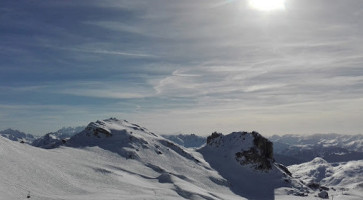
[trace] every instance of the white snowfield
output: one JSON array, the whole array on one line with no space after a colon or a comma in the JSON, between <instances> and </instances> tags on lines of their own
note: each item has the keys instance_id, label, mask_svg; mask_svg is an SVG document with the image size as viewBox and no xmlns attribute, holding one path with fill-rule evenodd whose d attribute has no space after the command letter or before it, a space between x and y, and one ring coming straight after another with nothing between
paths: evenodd
<instances>
[{"instance_id":1,"label":"white snowfield","mask_svg":"<svg viewBox=\"0 0 363 200\"><path fill-rule=\"evenodd\" d=\"M212 146L205 146L198 150L184 148L135 124L112 118L105 120L90 123L85 130L74 136L63 146L53 149L43 149L13 141L0 137L0 200L13 200L26 199L29 194L29 199L50 200L86 200L95 199L99 200L128 199L222 199L230 200L237 199L317 199L313 196L301 197L289 195L293 189L286 181L286 175L279 169L274 166L270 171L258 171L248 165L243 166L234 159L235 150L240 151L254 144L248 134L244 139L241 135L238 140L232 140L230 135L220 143L224 146L217 149ZM357 199L354 195L360 195L357 184L353 195L343 195L349 199ZM228 150L228 145L233 148Z\"/></svg>"}]
</instances>

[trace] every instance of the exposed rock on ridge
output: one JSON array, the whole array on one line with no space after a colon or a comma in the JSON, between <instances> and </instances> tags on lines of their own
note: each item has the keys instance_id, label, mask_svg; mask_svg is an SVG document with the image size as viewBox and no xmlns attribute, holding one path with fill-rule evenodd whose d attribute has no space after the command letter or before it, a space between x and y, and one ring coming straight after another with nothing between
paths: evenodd
<instances>
[{"instance_id":1,"label":"exposed rock on ridge","mask_svg":"<svg viewBox=\"0 0 363 200\"><path fill-rule=\"evenodd\" d=\"M235 160L242 165L246 165L251 164L255 169L260 170L268 170L272 168L273 156L273 143L256 132L234 132L230 134L225 136L220 133L215 132L207 138L207 145L214 148L221 149L228 148L234 151Z\"/></svg>"}]
</instances>

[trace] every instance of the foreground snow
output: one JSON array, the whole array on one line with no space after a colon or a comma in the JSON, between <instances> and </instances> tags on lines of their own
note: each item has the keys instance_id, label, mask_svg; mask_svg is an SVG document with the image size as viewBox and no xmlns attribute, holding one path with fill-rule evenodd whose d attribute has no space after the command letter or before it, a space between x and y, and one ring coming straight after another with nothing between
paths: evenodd
<instances>
[{"instance_id":1,"label":"foreground snow","mask_svg":"<svg viewBox=\"0 0 363 200\"><path fill-rule=\"evenodd\" d=\"M163 168L156 166L152 164L146 165L138 161L122 157L116 153L111 152L98 147L87 147L80 149L65 147L49 150L45 150L13 142L0 137L0 153L1 157L0 174L0 199L24 199L29 191L32 199L75 199L182 199L186 198L217 199L242 199L231 192L227 186L215 184L213 181L218 180L223 183L223 179L214 171L203 170L203 166L199 166L188 163L184 166L172 166L176 163L163 163ZM175 168L175 170L168 172L165 170Z\"/></svg>"}]
</instances>

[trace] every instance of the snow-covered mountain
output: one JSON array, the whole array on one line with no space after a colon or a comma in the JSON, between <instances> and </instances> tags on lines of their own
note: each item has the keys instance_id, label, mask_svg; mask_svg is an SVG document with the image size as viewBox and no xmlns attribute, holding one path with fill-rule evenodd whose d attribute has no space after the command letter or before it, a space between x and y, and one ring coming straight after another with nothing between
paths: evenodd
<instances>
[{"instance_id":1,"label":"snow-covered mountain","mask_svg":"<svg viewBox=\"0 0 363 200\"><path fill-rule=\"evenodd\" d=\"M138 125L122 120L111 118L90 123L84 130L73 136L57 148L47 150L11 141L5 138L0 138L0 154L1 158L0 173L0 199L22 199L29 195L33 199L133 199L240 199L293 199L299 196L309 195L310 189L298 179L293 177L287 168L274 162L272 143L256 132L236 132L226 135L215 133L208 137L205 145L198 149L191 149L183 147Z\"/></svg>"},{"instance_id":2,"label":"snow-covered mountain","mask_svg":"<svg viewBox=\"0 0 363 200\"><path fill-rule=\"evenodd\" d=\"M346 162L333 163L329 163L325 160L319 157L315 158L312 161L296 165L292 165L288 167L289 171L296 177L307 183L320 183L321 185L332 186L340 186L340 187L353 185L354 186L361 184L363 184L363 160L352 161Z\"/></svg>"},{"instance_id":3,"label":"snow-covered mountain","mask_svg":"<svg viewBox=\"0 0 363 200\"><path fill-rule=\"evenodd\" d=\"M85 127L84 126L80 126L78 127L64 127L55 132L52 132L48 133L41 137L33 141L31 144L32 145L36 147L47 148L45 149L53 148L57 147L62 144L65 143L66 140L78 133L82 131Z\"/></svg>"},{"instance_id":4,"label":"snow-covered mountain","mask_svg":"<svg viewBox=\"0 0 363 200\"><path fill-rule=\"evenodd\" d=\"M1 156L0 175L0 199L24 199L30 191L31 198L38 199L176 199L244 199L234 194L228 187L228 181L222 177L205 162L200 154L190 152L166 139L151 132L144 128L126 121L114 119L108 119L90 123L85 130L74 136L63 147L46 150L30 146L22 146L5 139L0 139L0 152Z\"/></svg>"},{"instance_id":5,"label":"snow-covered mountain","mask_svg":"<svg viewBox=\"0 0 363 200\"><path fill-rule=\"evenodd\" d=\"M355 160L359 160L363 159L363 135L350 135L328 134L317 134L313 135L304 136L300 135L288 135L278 136L276 135L269 138L274 144L275 157L277 161L285 164L286 165L297 164L310 161L316 157L321 157L330 162L345 162Z\"/></svg>"},{"instance_id":6,"label":"snow-covered mountain","mask_svg":"<svg viewBox=\"0 0 363 200\"><path fill-rule=\"evenodd\" d=\"M168 139L182 146L189 148L195 148L200 147L206 143L206 137L200 136L193 134L180 134L176 135L162 135L163 137Z\"/></svg>"},{"instance_id":7,"label":"snow-covered mountain","mask_svg":"<svg viewBox=\"0 0 363 200\"><path fill-rule=\"evenodd\" d=\"M28 134L17 130L9 129L5 129L7 130L0 131L0 135L3 137L7 138L13 141L17 141L26 143L30 143L36 139L36 137L31 134Z\"/></svg>"},{"instance_id":8,"label":"snow-covered mountain","mask_svg":"<svg viewBox=\"0 0 363 200\"><path fill-rule=\"evenodd\" d=\"M274 189L281 187L292 187L289 183L284 181L290 179L286 173L282 173L281 169L275 166L274 164L272 143L256 132L249 133L247 132L234 132L228 135L224 135L216 132L207 138L207 144L198 150L210 165L215 170L230 183L231 190L236 193L249 199L269 199L270 197L274 197Z\"/></svg>"},{"instance_id":9,"label":"snow-covered mountain","mask_svg":"<svg viewBox=\"0 0 363 200\"><path fill-rule=\"evenodd\" d=\"M0 177L2 181L0 185L0 197L7 199L23 199L30 191L30 196L37 199L240 199L251 198L274 199L273 188L283 186L290 187L286 181L286 174L273 165L270 157L258 159L259 156L264 156L262 144L265 139L255 143L255 134L249 133L235 133L230 136L212 135L205 147L198 150L184 148L138 125L122 120L111 118L90 123L84 130L72 137L59 148L46 150L30 146L23 146L5 139L0 140L0 152L1 156ZM241 135L241 139L231 143L229 138ZM262 180L270 184L266 193ZM260 168L268 161L269 166ZM233 145L228 152L228 145Z\"/></svg>"},{"instance_id":10,"label":"snow-covered mountain","mask_svg":"<svg viewBox=\"0 0 363 200\"><path fill-rule=\"evenodd\" d=\"M315 158L312 161L296 165L289 166L288 168L295 178L299 179L305 183L311 188L317 190L325 190L332 195L333 194L339 199L341 198L336 196L346 193L352 193L348 190L357 189L363 192L363 160L352 161L346 162L333 163L329 163L325 160L319 157Z\"/></svg>"}]
</instances>

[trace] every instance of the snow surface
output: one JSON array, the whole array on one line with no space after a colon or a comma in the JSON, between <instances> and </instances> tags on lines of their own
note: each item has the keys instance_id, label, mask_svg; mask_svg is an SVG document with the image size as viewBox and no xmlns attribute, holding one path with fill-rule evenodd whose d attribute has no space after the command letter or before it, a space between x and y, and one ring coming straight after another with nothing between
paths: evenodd
<instances>
[{"instance_id":1,"label":"snow surface","mask_svg":"<svg viewBox=\"0 0 363 200\"><path fill-rule=\"evenodd\" d=\"M71 138L68 147L63 147L47 150L13 142L4 138L0 138L0 153L1 157L0 174L0 199L24 199L30 190L32 199L172 199L244 199L232 192L226 183L227 181L214 170L205 161L196 161L202 157L196 157L179 146L136 125L124 121L104 120L90 124L85 131ZM111 132L112 137L104 135L94 135L93 129L101 128Z\"/></svg>"},{"instance_id":2,"label":"snow surface","mask_svg":"<svg viewBox=\"0 0 363 200\"><path fill-rule=\"evenodd\" d=\"M297 180L290 178L279 168L275 164L271 170L255 170L251 165L242 165L235 158L235 151L245 150L253 147L252 136L247 134L236 141L232 139L236 134L227 135L220 142L220 146L205 146L198 150L185 148L149 131L145 128L125 121L112 118L90 123L84 130L67 141L65 145L52 149L43 149L13 141L0 137L0 200L25 199L28 194L34 199L46 200L61 199L79 200L100 199L106 200L111 199L252 199L301 199L293 194L299 185ZM344 194L345 199L354 199L356 195L362 197L359 189L363 186L356 184L356 189L348 190L349 194ZM312 198L311 194L303 199Z\"/></svg>"}]
</instances>

